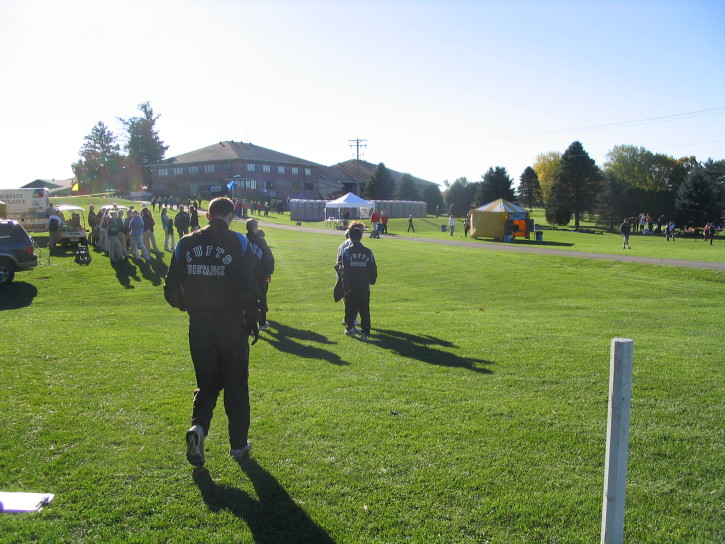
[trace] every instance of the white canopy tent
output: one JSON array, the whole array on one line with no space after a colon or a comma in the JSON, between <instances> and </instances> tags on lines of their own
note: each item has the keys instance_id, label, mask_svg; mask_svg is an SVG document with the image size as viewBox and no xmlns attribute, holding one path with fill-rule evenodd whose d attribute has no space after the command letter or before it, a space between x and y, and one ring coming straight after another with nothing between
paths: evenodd
<instances>
[{"instance_id":1,"label":"white canopy tent","mask_svg":"<svg viewBox=\"0 0 725 544\"><path fill-rule=\"evenodd\" d=\"M327 209L337 209L337 217L340 218L340 209L359 209L360 213L360 217L369 217L371 212L375 207L375 203L364 199L350 192L345 195L335 200L326 202L325 207L325 214L327 217Z\"/></svg>"}]
</instances>

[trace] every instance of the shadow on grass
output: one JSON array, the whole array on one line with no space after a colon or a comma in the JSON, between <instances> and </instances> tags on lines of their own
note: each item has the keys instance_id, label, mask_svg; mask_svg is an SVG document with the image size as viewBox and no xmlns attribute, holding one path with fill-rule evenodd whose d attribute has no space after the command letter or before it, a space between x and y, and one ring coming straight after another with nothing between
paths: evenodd
<instances>
[{"instance_id":1,"label":"shadow on grass","mask_svg":"<svg viewBox=\"0 0 725 544\"><path fill-rule=\"evenodd\" d=\"M334 540L308 516L306 512L296 503L274 477L251 458L246 457L237 461L251 481L259 498L255 499L246 492L236 488L215 483L206 469L194 470L194 479L208 508L213 512L227 510L247 524L257 544L274 544L300 542L334 544Z\"/></svg>"},{"instance_id":2,"label":"shadow on grass","mask_svg":"<svg viewBox=\"0 0 725 544\"><path fill-rule=\"evenodd\" d=\"M15 282L4 286L0 287L0 311L17 309L31 305L38 292L37 288L33 285L25 282Z\"/></svg>"},{"instance_id":3,"label":"shadow on grass","mask_svg":"<svg viewBox=\"0 0 725 544\"><path fill-rule=\"evenodd\" d=\"M374 345L393 351L404 357L440 366L466 369L485 374L491 374L491 370L479 365L492 365L493 361L471 358L464 358L442 350L438 347L456 347L451 342L428 335L415 335L398 331L382 329L374 329L370 341Z\"/></svg>"},{"instance_id":4,"label":"shadow on grass","mask_svg":"<svg viewBox=\"0 0 725 544\"><path fill-rule=\"evenodd\" d=\"M157 254L149 261L126 259L114 262L110 261L112 267L120 284L127 289L131 289L135 288L130 281L140 282L139 271L143 278L151 282L153 286L158 286L162 284L163 279L167 273L168 267L162 260L162 255Z\"/></svg>"},{"instance_id":5,"label":"shadow on grass","mask_svg":"<svg viewBox=\"0 0 725 544\"><path fill-rule=\"evenodd\" d=\"M329 345L334 343L324 336L309 330L297 329L276 322L270 321L270 328L266 331L260 332L260 339L268 342L271 346L280 351L293 354L308 359L320 359L336 365L346 365L350 364L341 359L336 353L322 348L301 343L303 341Z\"/></svg>"}]
</instances>

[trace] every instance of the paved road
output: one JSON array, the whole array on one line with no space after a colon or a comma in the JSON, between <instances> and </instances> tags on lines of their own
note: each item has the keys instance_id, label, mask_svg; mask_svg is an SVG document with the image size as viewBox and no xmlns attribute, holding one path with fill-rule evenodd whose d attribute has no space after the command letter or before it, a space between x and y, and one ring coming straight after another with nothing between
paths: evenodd
<instances>
[{"instance_id":1,"label":"paved road","mask_svg":"<svg viewBox=\"0 0 725 544\"><path fill-rule=\"evenodd\" d=\"M548 255L567 257L642 263L647 264L725 271L725 263L646 257L629 254L606 254L565 250L516 244L490 243L459 240L451 240L408 237L385 237L388 241L397 242L411 242L461 246L484 250L509 251L513 252ZM272 223L260 221L264 228L272 228L330 234L342 237L343 233L337 230Z\"/></svg>"}]
</instances>

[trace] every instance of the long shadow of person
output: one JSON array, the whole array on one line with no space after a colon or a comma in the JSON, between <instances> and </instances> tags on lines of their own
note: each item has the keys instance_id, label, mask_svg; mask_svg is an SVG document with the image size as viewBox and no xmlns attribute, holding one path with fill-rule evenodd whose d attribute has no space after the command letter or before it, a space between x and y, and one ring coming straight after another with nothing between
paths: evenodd
<instances>
[{"instance_id":1,"label":"long shadow of person","mask_svg":"<svg viewBox=\"0 0 725 544\"><path fill-rule=\"evenodd\" d=\"M115 271L119 283L127 289L132 289L136 288L131 284L131 279L137 282L141 281L137 273L137 267L127 260L122 260L115 262L111 261L111 264Z\"/></svg>"},{"instance_id":2,"label":"long shadow of person","mask_svg":"<svg viewBox=\"0 0 725 544\"><path fill-rule=\"evenodd\" d=\"M318 525L306 513L290 496L273 476L252 459L246 457L238 461L242 469L252 482L259 499L255 499L246 492L236 488L215 483L206 469L194 470L194 479L201 492L204 501L212 512L227 510L242 520L246 522L257 544L288 544L307 543L334 544L334 540Z\"/></svg>"},{"instance_id":3,"label":"long shadow of person","mask_svg":"<svg viewBox=\"0 0 725 544\"><path fill-rule=\"evenodd\" d=\"M24 282L14 282L0 288L0 310L9 310L22 308L30 305L39 292L34 285Z\"/></svg>"},{"instance_id":4,"label":"long shadow of person","mask_svg":"<svg viewBox=\"0 0 725 544\"><path fill-rule=\"evenodd\" d=\"M147 261L137 261L139 269L143 278L151 282L155 286L161 285L162 281L165 276L168 269L168 266L163 262L162 257L156 254L155 258Z\"/></svg>"},{"instance_id":5,"label":"long shadow of person","mask_svg":"<svg viewBox=\"0 0 725 544\"><path fill-rule=\"evenodd\" d=\"M404 357L440 366L464 368L476 372L487 374L491 373L491 370L479 365L492 365L492 361L474 358L464 358L438 348L435 346L446 347L456 347L451 342L428 335L417 335L386 329L375 329L369 343L395 352Z\"/></svg>"},{"instance_id":6,"label":"long shadow of person","mask_svg":"<svg viewBox=\"0 0 725 544\"><path fill-rule=\"evenodd\" d=\"M273 347L280 351L293 354L308 359L315 359L328 361L329 363L339 365L346 365L350 364L341 359L339 355L331 351L318 347L306 344L301 342L314 342L325 345L335 344L324 336L313 331L293 328L276 322L270 321L270 328L265 332L261 333L260 339L266 341Z\"/></svg>"}]
</instances>

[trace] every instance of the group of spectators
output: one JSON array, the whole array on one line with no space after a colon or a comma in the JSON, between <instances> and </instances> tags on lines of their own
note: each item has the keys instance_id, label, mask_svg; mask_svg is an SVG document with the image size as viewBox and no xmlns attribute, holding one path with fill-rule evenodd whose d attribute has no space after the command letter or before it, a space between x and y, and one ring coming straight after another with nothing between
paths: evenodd
<instances>
[{"instance_id":1,"label":"group of spectators","mask_svg":"<svg viewBox=\"0 0 725 544\"><path fill-rule=\"evenodd\" d=\"M140 260L142 256L147 261L151 260L150 252L160 253L158 249L154 233L155 221L150 211L145 204L140 211L131 206L127 208L114 203L110 206L102 208L96 213L95 206L91 204L88 215L88 222L91 229L89 243L107 253L112 262L117 262L127 259L132 256L134 260Z\"/></svg>"},{"instance_id":2,"label":"group of spectators","mask_svg":"<svg viewBox=\"0 0 725 544\"><path fill-rule=\"evenodd\" d=\"M246 199L233 198L234 210L234 214L237 219L249 217L251 215L263 216L267 217L271 211L281 214L284 214L284 204L282 200L264 201L249 201Z\"/></svg>"},{"instance_id":3,"label":"group of spectators","mask_svg":"<svg viewBox=\"0 0 725 544\"><path fill-rule=\"evenodd\" d=\"M693 235L699 238L701 229L699 228L686 228L682 230L678 230L674 219L666 222L663 215L659 217L654 228L652 217L648 214L643 213L637 218L625 218L620 226L620 233L623 239L623 248L631 249L629 243L630 233L638 231L645 235L664 233L666 241L674 241L676 236L684 233ZM711 246L715 236L720 229L714 222L708 222L702 230L705 241L709 241Z\"/></svg>"},{"instance_id":4,"label":"group of spectators","mask_svg":"<svg viewBox=\"0 0 725 544\"><path fill-rule=\"evenodd\" d=\"M172 196L153 196L150 202L153 211L156 211L156 207L158 206L160 210L166 208L173 211L175 206L177 210L181 209L182 205L190 206L194 206L198 209L202 203L202 196L199 194L187 200L183 205L180 198Z\"/></svg>"}]
</instances>

